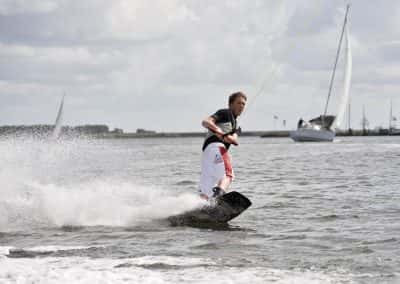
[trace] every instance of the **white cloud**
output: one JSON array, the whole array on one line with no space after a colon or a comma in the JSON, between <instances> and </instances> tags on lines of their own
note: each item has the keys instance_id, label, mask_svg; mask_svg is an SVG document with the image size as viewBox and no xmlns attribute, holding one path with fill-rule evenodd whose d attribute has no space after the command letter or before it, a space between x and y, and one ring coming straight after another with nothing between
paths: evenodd
<instances>
[{"instance_id":1,"label":"white cloud","mask_svg":"<svg viewBox=\"0 0 400 284\"><path fill-rule=\"evenodd\" d=\"M107 22L109 25L110 33L112 33L114 37L122 38L145 39L168 35L172 31L174 30L176 25L185 24L190 21L196 20L195 16L191 11L186 8L184 1L174 0L166 1L160 0L152 1L151 3L144 1L137 1L122 0L118 1L114 1L106 14Z\"/></svg>"},{"instance_id":2,"label":"white cloud","mask_svg":"<svg viewBox=\"0 0 400 284\"><path fill-rule=\"evenodd\" d=\"M104 121L129 130L141 127L168 130L199 130L199 119L225 105L228 94L239 89L246 91L251 100L256 97L243 121L246 129L266 129L274 127L270 115L276 114L287 120L289 125L294 127L299 116L318 115L324 104L346 3L331 1L210 1L157 0L153 2L120 0L116 1L98 0L76 1L0 1L0 94L2 101L0 108L0 121L8 123L35 123L37 117L28 108L41 109L41 113L51 113L51 122L53 113L51 106L57 106L61 92L67 91L66 121L72 124ZM399 69L398 39L400 35L398 22L399 6L397 1L388 1L383 4L354 0L350 12L350 18L354 60L353 67L352 101L354 106L365 104L377 105L395 95L398 88L396 73ZM371 124L379 123L380 112L371 108ZM18 116L4 109L23 110ZM34 100L25 100L24 93ZM43 114L40 121L48 118Z\"/></svg>"},{"instance_id":3,"label":"white cloud","mask_svg":"<svg viewBox=\"0 0 400 284\"><path fill-rule=\"evenodd\" d=\"M0 15L12 15L28 13L48 13L53 11L57 8L60 1L54 0L0 0Z\"/></svg>"}]
</instances>

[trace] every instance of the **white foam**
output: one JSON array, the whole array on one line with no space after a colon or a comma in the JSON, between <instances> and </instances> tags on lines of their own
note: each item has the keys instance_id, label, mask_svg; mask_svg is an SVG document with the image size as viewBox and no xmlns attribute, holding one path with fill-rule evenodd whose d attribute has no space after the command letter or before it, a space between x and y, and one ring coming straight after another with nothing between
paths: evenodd
<instances>
[{"instance_id":1,"label":"white foam","mask_svg":"<svg viewBox=\"0 0 400 284\"><path fill-rule=\"evenodd\" d=\"M280 284L293 283L300 284L304 283L311 284L322 283L326 284L343 283L355 283L349 276L344 274L316 272L311 270L301 271L295 271L281 270L262 267L243 268L239 267L227 267L215 265L213 261L193 258L183 258L163 256L150 256L141 258L125 259L92 259L79 257L71 258L45 258L23 259L4 259L0 268L0 282L25 283L140 283L144 284L149 283L244 283L276 283ZM165 268L157 269L143 267L139 265L163 263L173 265L183 265L180 269L171 269Z\"/></svg>"},{"instance_id":2,"label":"white foam","mask_svg":"<svg viewBox=\"0 0 400 284\"><path fill-rule=\"evenodd\" d=\"M184 257L160 256L144 256L142 257L141 257L130 259L127 263L139 265L149 265L157 263L163 263L168 265L183 266L206 265L216 265L216 262L211 259L196 258Z\"/></svg>"},{"instance_id":3,"label":"white foam","mask_svg":"<svg viewBox=\"0 0 400 284\"><path fill-rule=\"evenodd\" d=\"M5 256L9 254L10 250L15 249L14 247L10 246L0 246L0 257L3 256Z\"/></svg>"},{"instance_id":4,"label":"white foam","mask_svg":"<svg viewBox=\"0 0 400 284\"><path fill-rule=\"evenodd\" d=\"M92 143L100 143L84 140L63 142L54 144L46 141L27 139L0 140L0 191L2 198L0 202L0 232L27 229L33 226L62 226L66 225L87 226L103 225L108 226L129 226L183 212L202 205L202 201L194 194L179 194L172 189L168 190L149 186L144 186L123 178L102 176L89 179L85 178L85 173L78 172L77 178L68 178L62 182L67 168L71 175L71 168L75 163L75 158L80 159L86 155L91 155L90 159L96 158L95 151L101 150L102 145L93 147Z\"/></svg>"},{"instance_id":5,"label":"white foam","mask_svg":"<svg viewBox=\"0 0 400 284\"><path fill-rule=\"evenodd\" d=\"M71 225L78 226L93 226L97 225L114 226L130 226L143 222L162 218L188 210L201 205L202 201L195 194L184 194L175 196L159 189L139 186L128 183L120 183L109 180L102 180L81 184L73 188L69 188L52 185L35 185L41 192L41 207L44 211L47 217L57 226Z\"/></svg>"}]
</instances>

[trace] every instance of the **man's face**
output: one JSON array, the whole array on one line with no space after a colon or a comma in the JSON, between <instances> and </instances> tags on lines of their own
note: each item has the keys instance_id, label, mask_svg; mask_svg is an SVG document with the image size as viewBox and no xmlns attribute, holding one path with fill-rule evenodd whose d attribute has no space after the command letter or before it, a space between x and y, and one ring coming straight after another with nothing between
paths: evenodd
<instances>
[{"instance_id":1,"label":"man's face","mask_svg":"<svg viewBox=\"0 0 400 284\"><path fill-rule=\"evenodd\" d=\"M230 104L230 108L235 116L240 116L244 109L246 104L246 100L242 97L238 97Z\"/></svg>"}]
</instances>

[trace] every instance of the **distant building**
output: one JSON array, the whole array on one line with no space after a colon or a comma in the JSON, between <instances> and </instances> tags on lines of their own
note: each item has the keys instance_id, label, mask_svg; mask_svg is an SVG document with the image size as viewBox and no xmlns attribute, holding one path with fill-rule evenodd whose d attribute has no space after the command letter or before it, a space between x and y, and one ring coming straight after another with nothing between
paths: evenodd
<instances>
[{"instance_id":1,"label":"distant building","mask_svg":"<svg viewBox=\"0 0 400 284\"><path fill-rule=\"evenodd\" d=\"M108 133L109 131L109 129L107 125L85 125L81 126L77 126L73 128L73 131L84 134L101 134Z\"/></svg>"},{"instance_id":2,"label":"distant building","mask_svg":"<svg viewBox=\"0 0 400 284\"><path fill-rule=\"evenodd\" d=\"M157 131L142 129L143 128L138 128L136 131L137 134L155 134L156 132Z\"/></svg>"},{"instance_id":3,"label":"distant building","mask_svg":"<svg viewBox=\"0 0 400 284\"><path fill-rule=\"evenodd\" d=\"M117 134L123 134L123 129L118 128L114 128L114 130L110 131L110 133Z\"/></svg>"}]
</instances>

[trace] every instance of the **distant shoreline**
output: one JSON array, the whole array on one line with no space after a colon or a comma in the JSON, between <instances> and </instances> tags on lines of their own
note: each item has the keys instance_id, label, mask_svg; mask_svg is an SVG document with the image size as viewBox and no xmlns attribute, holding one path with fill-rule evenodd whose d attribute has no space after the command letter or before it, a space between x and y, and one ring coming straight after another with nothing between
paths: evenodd
<instances>
[{"instance_id":1,"label":"distant shoreline","mask_svg":"<svg viewBox=\"0 0 400 284\"><path fill-rule=\"evenodd\" d=\"M124 132L123 129L116 128L111 131L107 125L83 125L79 126L63 126L61 130L61 137L89 137L103 139L115 139L144 138L174 138L197 137L203 137L206 135L206 131L190 132L157 132L152 130L148 130L140 128L135 132ZM0 126L0 137L15 137L29 135L37 137L45 137L50 136L54 128L54 125L25 125L9 126ZM400 135L400 131L397 129L393 129L391 133L388 129L378 129L370 130L354 129L350 131L347 130L337 131L335 136L383 136ZM273 131L244 131L239 135L242 137L280 138L290 137L290 130L275 130Z\"/></svg>"},{"instance_id":2,"label":"distant shoreline","mask_svg":"<svg viewBox=\"0 0 400 284\"><path fill-rule=\"evenodd\" d=\"M155 132L151 133L109 133L102 135L102 138L140 138L172 138L199 137L203 137L207 134L204 132ZM244 131L239 135L242 137L249 137L272 138L289 138L290 131L286 130L280 130L278 131ZM369 130L367 133L362 130L353 130L351 134L347 131L338 131L335 135L339 137L348 136L350 137L355 136L392 136L385 132L381 132Z\"/></svg>"},{"instance_id":3,"label":"distant shoreline","mask_svg":"<svg viewBox=\"0 0 400 284\"><path fill-rule=\"evenodd\" d=\"M106 133L101 136L104 138L175 138L196 137L205 137L206 133L207 132L152 132L150 133ZM246 131L248 132L244 132L239 136L246 137L259 137L267 132L265 131Z\"/></svg>"}]
</instances>

